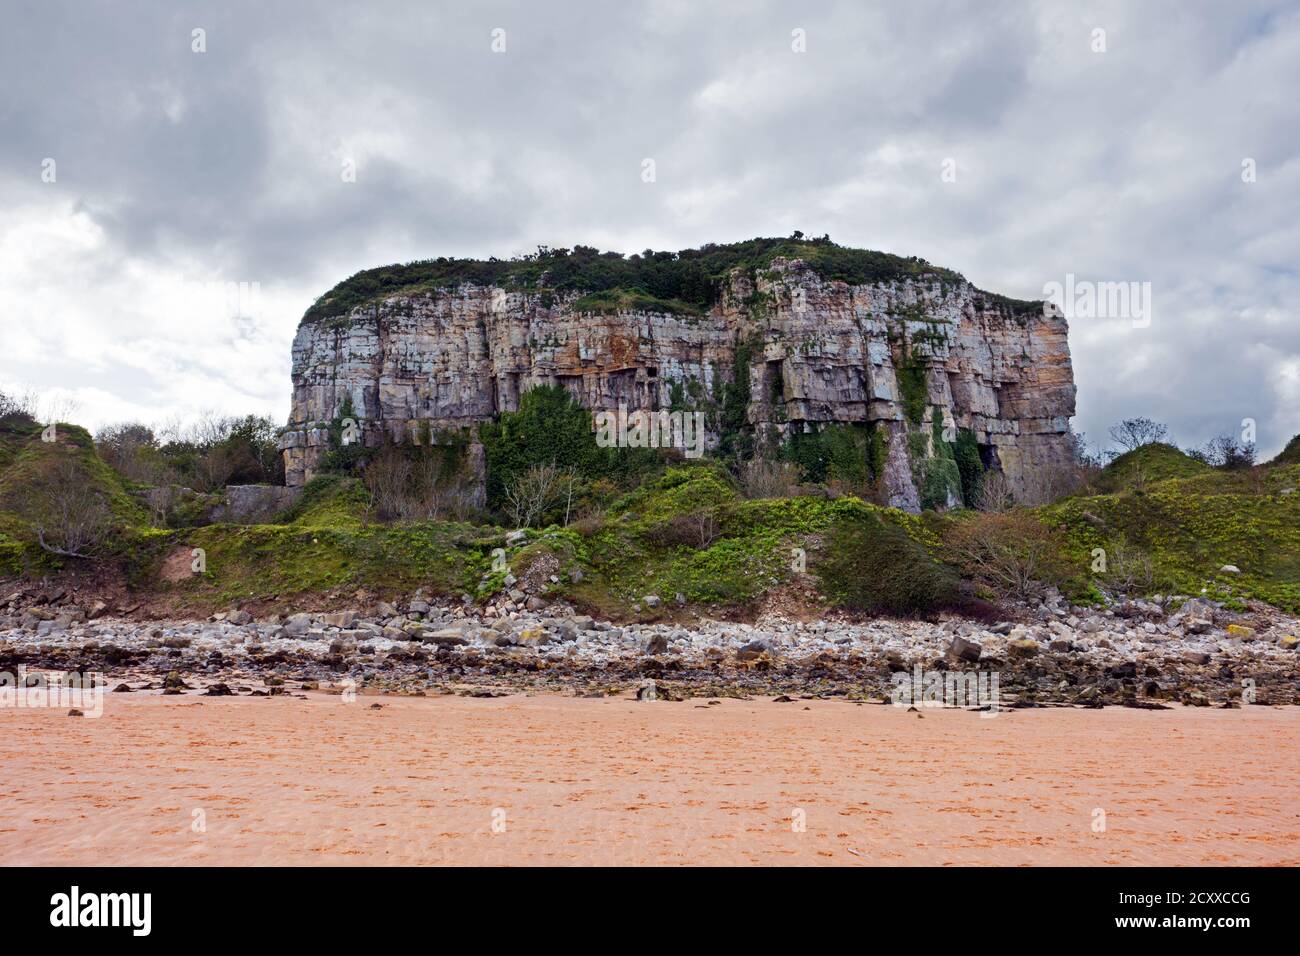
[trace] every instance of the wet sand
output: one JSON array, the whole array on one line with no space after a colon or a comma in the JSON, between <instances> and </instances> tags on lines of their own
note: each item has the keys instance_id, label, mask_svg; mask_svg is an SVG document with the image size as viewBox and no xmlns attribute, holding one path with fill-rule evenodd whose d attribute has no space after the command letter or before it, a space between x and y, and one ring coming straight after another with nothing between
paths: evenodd
<instances>
[{"instance_id":1,"label":"wet sand","mask_svg":"<svg viewBox=\"0 0 1300 956\"><path fill-rule=\"evenodd\" d=\"M0 860L9 865L507 864L1086 865L1300 863L1300 708L1020 710L989 719L964 711L923 711L832 701L655 701L513 696L493 699L368 697L219 698L108 694L101 719L71 718L62 710L0 710Z\"/></svg>"}]
</instances>

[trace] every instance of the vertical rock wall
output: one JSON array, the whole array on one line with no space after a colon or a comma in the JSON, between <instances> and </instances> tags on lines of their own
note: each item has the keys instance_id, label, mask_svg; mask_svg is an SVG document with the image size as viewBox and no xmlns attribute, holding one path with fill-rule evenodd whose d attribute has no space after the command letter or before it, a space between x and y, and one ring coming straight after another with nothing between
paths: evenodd
<instances>
[{"instance_id":1,"label":"vertical rock wall","mask_svg":"<svg viewBox=\"0 0 1300 956\"><path fill-rule=\"evenodd\" d=\"M824 280L799 260L777 260L757 277L736 272L720 301L704 316L626 311L608 315L572 310L577 296L464 285L455 290L391 297L336 319L301 325L293 344L293 409L281 442L290 486L308 481L328 447L328 425L348 399L365 443L415 440L423 431L437 441L517 407L520 395L538 384L562 385L589 409L659 409L674 403L703 404L749 360L749 421L758 436L780 440L792 431L837 423L871 423L883 430L886 453L883 482L891 504L913 511L919 509L917 437L938 425L973 431L987 466L1003 469L1019 495L1030 496L1046 474L1071 460L1068 420L1074 413L1074 387L1064 318L1016 308L967 284L931 280L855 286Z\"/></svg>"}]
</instances>

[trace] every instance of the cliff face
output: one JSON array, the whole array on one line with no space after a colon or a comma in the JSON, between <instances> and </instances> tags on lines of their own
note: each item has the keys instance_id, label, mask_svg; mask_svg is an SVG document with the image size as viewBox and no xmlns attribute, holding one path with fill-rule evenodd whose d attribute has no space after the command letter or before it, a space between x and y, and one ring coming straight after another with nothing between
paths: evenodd
<instances>
[{"instance_id":1,"label":"cliff face","mask_svg":"<svg viewBox=\"0 0 1300 956\"><path fill-rule=\"evenodd\" d=\"M516 291L466 282L453 289L388 296L336 318L303 322L293 344L293 398L290 424L281 439L290 486L308 481L328 446L327 422L339 415L347 397L366 444L462 429L516 408L521 394L537 385L562 385L588 409L703 407L723 382L749 375L748 420L760 442L833 423L876 423L886 450L882 479L892 505L917 511L925 470L917 460L934 454L934 433L970 429L987 467L1003 469L1017 493L1031 497L1044 474L1070 461L1068 419L1074 412L1074 388L1065 319L991 296L950 275L857 285L823 279L801 260L776 258L766 270L733 272L714 305L701 315L627 309L611 314L583 311L578 292Z\"/></svg>"}]
</instances>

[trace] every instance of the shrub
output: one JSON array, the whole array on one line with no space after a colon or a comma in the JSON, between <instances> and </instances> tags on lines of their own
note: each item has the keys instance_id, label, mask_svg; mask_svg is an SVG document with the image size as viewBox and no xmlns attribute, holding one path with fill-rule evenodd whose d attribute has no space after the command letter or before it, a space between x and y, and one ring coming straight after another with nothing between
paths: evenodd
<instances>
[{"instance_id":1,"label":"shrub","mask_svg":"<svg viewBox=\"0 0 1300 956\"><path fill-rule=\"evenodd\" d=\"M911 538L904 529L873 514L843 514L832 523L825 536L823 554L815 569L823 591L834 602L850 609L868 612L902 615L929 615L960 602L959 582L951 570L936 562L921 544Z\"/></svg>"},{"instance_id":2,"label":"shrub","mask_svg":"<svg viewBox=\"0 0 1300 956\"><path fill-rule=\"evenodd\" d=\"M104 492L84 465L70 455L58 454L53 458L42 463L38 480L23 488L10 504L30 522L41 548L56 555L81 558L91 556L111 531L112 513Z\"/></svg>"},{"instance_id":3,"label":"shrub","mask_svg":"<svg viewBox=\"0 0 1300 956\"><path fill-rule=\"evenodd\" d=\"M1041 592L1046 585L1058 586L1068 580L1071 571L1058 533L1028 512L1017 510L1004 512L972 513L954 521L943 536L945 556L968 578L990 589L1000 596L1026 599Z\"/></svg>"},{"instance_id":4,"label":"shrub","mask_svg":"<svg viewBox=\"0 0 1300 956\"><path fill-rule=\"evenodd\" d=\"M1111 545L1107 552L1106 571L1103 578L1109 587L1124 596L1149 594L1154 589L1156 578L1154 564L1150 555L1145 551L1122 540Z\"/></svg>"},{"instance_id":5,"label":"shrub","mask_svg":"<svg viewBox=\"0 0 1300 956\"><path fill-rule=\"evenodd\" d=\"M719 536L719 516L716 508L704 508L682 515L676 515L649 528L644 536L655 547L671 549L682 547L698 549L707 549Z\"/></svg>"},{"instance_id":6,"label":"shrub","mask_svg":"<svg viewBox=\"0 0 1300 956\"><path fill-rule=\"evenodd\" d=\"M764 459L755 459L745 463L741 470L741 485L747 498L762 499L793 497L800 493L798 468L792 463L784 461L775 461Z\"/></svg>"},{"instance_id":7,"label":"shrub","mask_svg":"<svg viewBox=\"0 0 1300 956\"><path fill-rule=\"evenodd\" d=\"M995 513L1006 512L1014 506L1014 497L1010 480L1006 473L1000 470L986 472L982 477L974 504L977 509L984 512Z\"/></svg>"}]
</instances>

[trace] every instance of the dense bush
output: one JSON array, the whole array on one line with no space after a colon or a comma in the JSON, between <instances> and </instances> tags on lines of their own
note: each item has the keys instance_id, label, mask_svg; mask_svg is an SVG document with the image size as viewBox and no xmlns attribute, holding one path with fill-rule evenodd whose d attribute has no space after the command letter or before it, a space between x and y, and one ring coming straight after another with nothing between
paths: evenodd
<instances>
[{"instance_id":1,"label":"dense bush","mask_svg":"<svg viewBox=\"0 0 1300 956\"><path fill-rule=\"evenodd\" d=\"M942 538L945 555L964 577L985 586L1001 597L1026 599L1040 593L1046 586L1060 586L1079 569L1070 566L1065 555L1064 542L1059 533L1028 511L1016 510L1004 512L970 513L953 521Z\"/></svg>"},{"instance_id":2,"label":"dense bush","mask_svg":"<svg viewBox=\"0 0 1300 956\"><path fill-rule=\"evenodd\" d=\"M803 482L830 484L861 495L879 478L884 468L885 451L882 430L870 425L833 424L809 432L793 431L782 448L781 457L798 465Z\"/></svg>"},{"instance_id":3,"label":"dense bush","mask_svg":"<svg viewBox=\"0 0 1300 956\"><path fill-rule=\"evenodd\" d=\"M151 428L138 422L104 426L95 437L96 450L106 462L128 479L146 484L176 484L205 491L215 491L231 484L283 484L283 460L276 446L277 428L269 418L257 416L231 417L208 414L188 426L168 428L161 437Z\"/></svg>"},{"instance_id":4,"label":"dense bush","mask_svg":"<svg viewBox=\"0 0 1300 956\"><path fill-rule=\"evenodd\" d=\"M952 284L963 280L957 273L930 265L926 260L840 246L825 237L810 239L797 232L789 238L759 238L731 244L712 244L676 252L647 250L631 257L579 245L571 249L539 247L538 253L508 260L432 259L365 270L338 284L308 308L303 320L313 322L347 314L352 309L386 295L456 286L465 282L518 289L590 293L620 293L590 300L587 307L617 307L624 296L644 297L652 307L670 306L672 310L705 310L717 300L723 279L735 268L753 272L768 268L775 257L801 258L826 279L865 284L928 276ZM990 304L1018 313L1034 309L1036 304L987 295Z\"/></svg>"},{"instance_id":5,"label":"dense bush","mask_svg":"<svg viewBox=\"0 0 1300 956\"><path fill-rule=\"evenodd\" d=\"M952 571L935 561L926 550L903 529L872 514L849 514L836 519L826 533L823 554L815 569L824 593L835 602L850 609L871 613L927 616L961 601L958 578Z\"/></svg>"},{"instance_id":6,"label":"dense bush","mask_svg":"<svg viewBox=\"0 0 1300 956\"><path fill-rule=\"evenodd\" d=\"M516 488L535 467L553 465L566 471L571 469L584 486L602 479L625 485L634 484L659 469L661 460L657 450L648 448L599 447L593 430L591 413L579 405L565 389L559 386L541 386L521 395L518 411L501 413L498 421L483 425L479 432L484 449L487 472L487 502L490 508L500 510L508 504L507 489Z\"/></svg>"}]
</instances>

